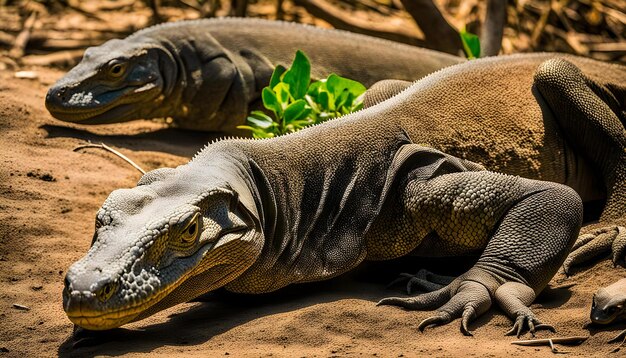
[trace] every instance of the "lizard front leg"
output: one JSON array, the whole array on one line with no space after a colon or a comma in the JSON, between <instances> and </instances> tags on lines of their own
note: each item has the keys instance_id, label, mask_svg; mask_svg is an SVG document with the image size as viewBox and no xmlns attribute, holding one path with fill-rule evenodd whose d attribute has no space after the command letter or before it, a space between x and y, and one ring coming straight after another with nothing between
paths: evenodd
<instances>
[{"instance_id":1,"label":"lizard front leg","mask_svg":"<svg viewBox=\"0 0 626 358\"><path fill-rule=\"evenodd\" d=\"M483 171L447 174L427 180L415 180L407 184L403 200L407 210L411 212L417 226L425 225L437 234L437 242L422 242L419 247L437 248L450 254L465 254L478 251L482 253L475 266L444 288L418 296L406 298L387 298L380 301L379 305L395 305L410 309L437 309L436 313L418 326L421 330L430 325L445 324L456 318L462 317L461 330L465 335L471 335L467 324L488 310L494 300L515 323L510 333L520 334L526 326L532 334L537 329L552 327L542 324L528 307L557 271L570 249L579 231L582 218L582 204L579 196L570 188L558 184L535 181Z\"/></svg>"}]
</instances>

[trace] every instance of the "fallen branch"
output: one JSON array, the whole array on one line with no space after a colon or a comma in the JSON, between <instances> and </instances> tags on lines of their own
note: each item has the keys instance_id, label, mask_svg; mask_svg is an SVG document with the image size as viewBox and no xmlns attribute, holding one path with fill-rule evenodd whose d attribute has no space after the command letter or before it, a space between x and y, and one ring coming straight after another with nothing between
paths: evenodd
<instances>
[{"instance_id":1,"label":"fallen branch","mask_svg":"<svg viewBox=\"0 0 626 358\"><path fill-rule=\"evenodd\" d=\"M563 351L559 351L553 344L572 345L579 345L585 341L590 337L586 336L572 336L570 337L560 337L544 339L523 340L519 341L514 341L510 344L525 346L550 346L553 353L568 353Z\"/></svg>"},{"instance_id":2,"label":"fallen branch","mask_svg":"<svg viewBox=\"0 0 626 358\"><path fill-rule=\"evenodd\" d=\"M68 67L76 65L82 57L84 52L81 48L80 50L75 50L63 51L55 52L43 55L32 55L24 56L21 61L22 64L28 66L47 66Z\"/></svg>"},{"instance_id":3,"label":"fallen branch","mask_svg":"<svg viewBox=\"0 0 626 358\"><path fill-rule=\"evenodd\" d=\"M382 23L373 23L350 16L345 12L321 0L294 0L294 4L304 7L310 14L327 22L336 28L367 35L404 43L412 45L432 48L429 44L411 34L401 27Z\"/></svg>"},{"instance_id":4,"label":"fallen branch","mask_svg":"<svg viewBox=\"0 0 626 358\"><path fill-rule=\"evenodd\" d=\"M481 56L497 56L501 48L504 29L506 22L506 12L507 0L487 0L487 8L484 22L481 33Z\"/></svg>"},{"instance_id":5,"label":"fallen branch","mask_svg":"<svg viewBox=\"0 0 626 358\"><path fill-rule=\"evenodd\" d=\"M8 55L16 59L23 57L25 52L25 49L29 41L32 29L36 21L37 17L37 12L32 12L24 23L23 28L16 38L13 46Z\"/></svg>"},{"instance_id":6,"label":"fallen branch","mask_svg":"<svg viewBox=\"0 0 626 358\"><path fill-rule=\"evenodd\" d=\"M400 0L406 10L413 18L424 34L427 47L456 55L462 52L463 46L460 36L457 30L448 23L432 0Z\"/></svg>"},{"instance_id":7,"label":"fallen branch","mask_svg":"<svg viewBox=\"0 0 626 358\"><path fill-rule=\"evenodd\" d=\"M73 149L74 153L82 149L89 148L97 148L106 150L116 155L127 162L128 163L136 169L143 174L147 173L139 166L130 159L118 151L108 146L103 143L99 144L94 144L91 143L83 145L77 147Z\"/></svg>"}]
</instances>

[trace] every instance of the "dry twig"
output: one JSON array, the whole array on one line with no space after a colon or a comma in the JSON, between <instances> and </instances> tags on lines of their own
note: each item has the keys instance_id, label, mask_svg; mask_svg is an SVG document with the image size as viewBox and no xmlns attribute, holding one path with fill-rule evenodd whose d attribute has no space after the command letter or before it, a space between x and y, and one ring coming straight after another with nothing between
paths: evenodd
<instances>
[{"instance_id":1,"label":"dry twig","mask_svg":"<svg viewBox=\"0 0 626 358\"><path fill-rule=\"evenodd\" d=\"M560 351L554 346L555 344L572 345L579 345L585 341L590 337L586 336L572 336L570 337L560 337L544 339L538 339L515 341L511 342L511 344L525 346L542 346L549 345L553 353L569 353L564 351Z\"/></svg>"},{"instance_id":2,"label":"dry twig","mask_svg":"<svg viewBox=\"0 0 626 358\"><path fill-rule=\"evenodd\" d=\"M32 12L24 23L22 30L16 38L13 46L8 55L16 59L23 57L26 47L30 38L31 32L37 19L37 12Z\"/></svg>"},{"instance_id":3,"label":"dry twig","mask_svg":"<svg viewBox=\"0 0 626 358\"><path fill-rule=\"evenodd\" d=\"M90 143L88 144L82 145L77 147L72 150L75 152L82 150L80 149L91 148L97 148L106 150L116 155L127 162L128 163L136 169L143 174L147 173L139 166L130 159L118 151L108 146L103 143L99 144L94 144Z\"/></svg>"}]
</instances>

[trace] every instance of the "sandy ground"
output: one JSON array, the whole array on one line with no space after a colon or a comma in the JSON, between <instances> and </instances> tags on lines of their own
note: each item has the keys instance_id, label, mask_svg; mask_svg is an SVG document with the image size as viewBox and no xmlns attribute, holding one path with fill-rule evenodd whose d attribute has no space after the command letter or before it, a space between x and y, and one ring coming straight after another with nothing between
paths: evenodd
<instances>
[{"instance_id":1,"label":"sandy ground","mask_svg":"<svg viewBox=\"0 0 626 358\"><path fill-rule=\"evenodd\" d=\"M134 169L104 151L88 150L78 153L71 150L87 140L106 143L122 151L146 169L182 164L209 139L208 135L173 130L156 123L143 121L113 126L80 127L59 122L50 117L43 105L46 89L62 72L36 68L38 80L15 79L12 72L0 72L0 356L13 357L55 356L181 355L196 356L274 356L317 357L362 355L387 357L436 356L553 356L548 347L520 347L509 344L514 338L504 336L512 322L497 309L493 309L473 323L474 337L464 337L459 330L459 321L421 333L415 328L429 312L410 312L394 307L376 307L374 303L380 298L399 294L399 290L385 290L385 283L393 279L400 270L416 271L423 262L414 261L409 267L406 262L365 267L350 275L332 281L288 288L275 294L259 296L237 296L220 293L208 295L203 302L183 304L146 319L74 344L71 324L62 310L61 295L64 275L70 264L82 256L88 248L94 228L94 213L112 189L133 186L140 176ZM538 316L558 329L557 335L542 331L538 337L591 335L588 341L577 347L559 347L574 356L606 356L615 346L604 343L626 327L622 324L606 328L582 328L588 320L592 294L598 288L625 276L624 268L615 268L605 260L580 272L570 279L553 280L552 288L569 282L576 285L568 289L548 288L532 306ZM30 310L18 309L14 304L27 306ZM624 355L625 348L611 356Z\"/></svg>"}]
</instances>

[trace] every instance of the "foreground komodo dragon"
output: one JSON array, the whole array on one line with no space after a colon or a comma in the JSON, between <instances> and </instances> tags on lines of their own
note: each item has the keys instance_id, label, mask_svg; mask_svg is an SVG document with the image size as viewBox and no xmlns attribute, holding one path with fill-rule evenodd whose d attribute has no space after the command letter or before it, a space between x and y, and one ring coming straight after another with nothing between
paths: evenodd
<instances>
[{"instance_id":1,"label":"foreground komodo dragon","mask_svg":"<svg viewBox=\"0 0 626 358\"><path fill-rule=\"evenodd\" d=\"M69 268L65 282L64 307L71 321L87 329L102 330L123 325L221 287L233 292L256 293L273 291L289 284L327 279L351 270L365 259L382 260L409 254L435 256L480 255L474 267L443 288L411 298L390 298L380 302L415 309L438 308L435 314L420 325L443 324L462 316L462 332L469 334L468 323L485 312L495 300L515 322L511 332L518 334L524 329L546 328L527 307L550 280L568 254L581 222L581 198L567 186L484 171L477 165L416 143L446 144L445 129L470 127L482 107L477 94L495 90L488 84L503 76L503 64L512 62L511 75L527 72L527 59L517 64L514 56L507 61L487 59L448 68L422 80L389 101L300 132L268 140L225 140L207 146L186 165L149 171L134 188L113 191L97 214L95 239L87 255ZM607 156L616 144L605 122L621 125L613 112L591 89L576 66L563 60L550 60L540 65L535 76L545 118L523 95L516 110L495 101L482 119L486 124L496 120L506 129L514 129L515 118L531 114L565 127L570 141L583 150ZM582 162L555 132L528 127L519 141L531 146L520 154L514 150L493 152L492 156L507 155L515 166L533 164L531 159L548 154L561 165L569 161L576 169ZM430 138L413 110L442 131L442 137ZM592 158L602 173L615 169L616 162L610 157ZM449 93L440 93L442 83L453 79L467 85ZM458 149L460 154L482 158L485 152L474 153L470 142ZM596 70L608 75L618 76L620 68L608 66ZM468 92L469 85L484 81L478 92ZM470 107L462 105L467 102L459 93L475 99ZM446 106L444 122L439 119L439 106ZM511 87L495 86L506 97ZM505 138L492 135L490 144ZM592 63L573 58L584 67ZM479 71L485 66L495 73ZM483 77L473 78L474 69ZM543 142L552 150L542 151ZM594 135L607 137L597 142ZM494 148L508 148L499 143Z\"/></svg>"},{"instance_id":2,"label":"foreground komodo dragon","mask_svg":"<svg viewBox=\"0 0 626 358\"><path fill-rule=\"evenodd\" d=\"M442 151L485 164L487 169L530 178L558 182L573 187L581 196L585 204L604 201L599 227L580 236L563 266L565 273L570 273L572 267L611 250L613 263L624 262L626 255L626 228L614 223L619 219L623 222L626 209L626 133L624 127L626 120L626 67L572 56L545 53L508 56L479 61L474 65L454 66L463 75L455 78L453 69L441 71L448 76L439 83L433 83L429 92L434 94L431 99L414 101L406 107L423 126L423 134L419 141ZM578 65L585 77L582 81L597 95L590 100L576 93L582 93L578 87L563 89L578 99L571 101L552 100L552 109L545 102L553 92L547 91L539 92L540 83L532 87L534 70L544 60L558 56ZM412 86L412 81L385 80L377 83L367 91L364 105L370 106L383 101ZM589 109L582 111L582 118L573 116L571 106L602 109L602 113L595 113ZM555 112L564 118L572 116L572 120L557 124L554 119ZM572 139L572 133L585 137L585 144L581 145ZM446 93L446 100L437 101L436 93ZM596 148L593 144L609 140L608 144ZM599 118L596 122L584 121L587 116ZM442 78L433 75L429 79Z\"/></svg>"},{"instance_id":3,"label":"foreground komodo dragon","mask_svg":"<svg viewBox=\"0 0 626 358\"><path fill-rule=\"evenodd\" d=\"M626 320L626 277L606 287L598 289L594 296L590 316L592 322L598 324L605 325ZM622 340L622 345L624 344L623 340L626 339L626 330L624 330L608 342L613 342Z\"/></svg>"},{"instance_id":4,"label":"foreground komodo dragon","mask_svg":"<svg viewBox=\"0 0 626 358\"><path fill-rule=\"evenodd\" d=\"M390 78L409 80L416 80L441 68L466 61L461 57L338 30L327 30L298 24L267 20L230 18L187 21L158 25L140 31L122 40L111 40L100 46L87 49L81 62L50 88L46 100L46 106L52 115L61 120L86 124L114 123L145 118L173 117L176 125L182 128L233 133L238 125L243 125L251 107L258 102L262 88L268 85L271 74L276 65L289 66L297 49L303 50L312 61L312 77L324 78L333 72L359 81L368 87L377 81Z\"/></svg>"}]
</instances>

